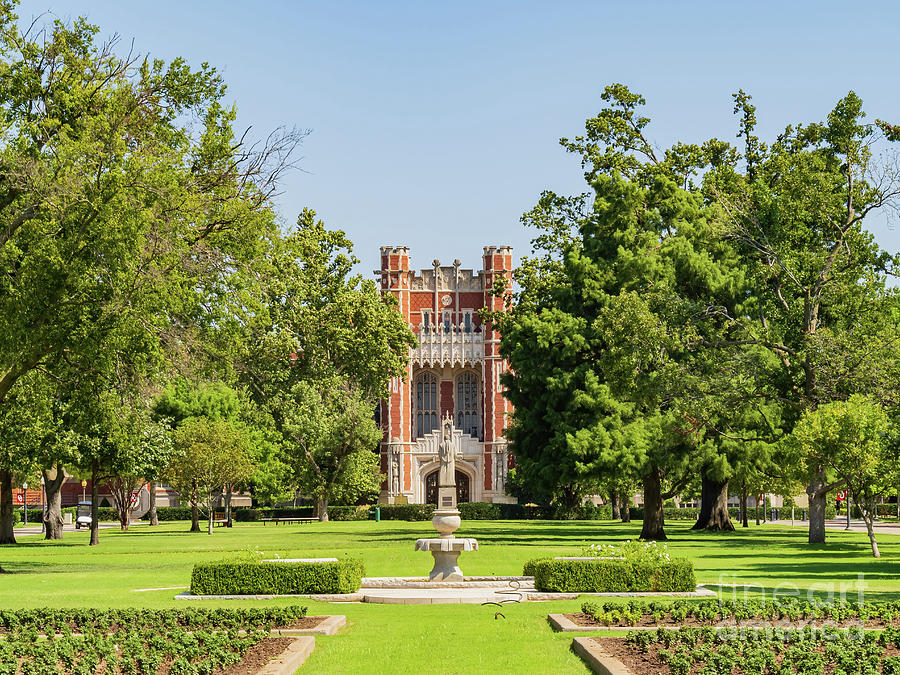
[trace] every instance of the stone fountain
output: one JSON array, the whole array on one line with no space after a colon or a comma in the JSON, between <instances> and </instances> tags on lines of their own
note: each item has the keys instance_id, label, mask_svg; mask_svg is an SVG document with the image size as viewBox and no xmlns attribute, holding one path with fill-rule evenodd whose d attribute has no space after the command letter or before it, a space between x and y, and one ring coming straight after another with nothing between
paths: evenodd
<instances>
[{"instance_id":1,"label":"stone fountain","mask_svg":"<svg viewBox=\"0 0 900 675\"><path fill-rule=\"evenodd\" d=\"M455 461L457 450L453 435L452 420L448 413L442 421L442 436L439 448L440 467L438 481L438 504L433 514L432 523L440 536L433 538L423 538L416 541L415 550L430 551L434 559L434 566L429 575L429 581L463 581L464 577L458 563L460 552L478 550L477 540L470 538L456 538L453 533L460 527L461 519L457 508L455 476Z\"/></svg>"}]
</instances>

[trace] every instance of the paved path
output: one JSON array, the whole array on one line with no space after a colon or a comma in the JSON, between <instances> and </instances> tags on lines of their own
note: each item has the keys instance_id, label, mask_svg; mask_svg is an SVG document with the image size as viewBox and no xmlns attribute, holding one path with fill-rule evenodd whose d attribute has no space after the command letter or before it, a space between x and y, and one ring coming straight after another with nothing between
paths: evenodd
<instances>
[{"instance_id":1,"label":"paved path","mask_svg":"<svg viewBox=\"0 0 900 675\"><path fill-rule=\"evenodd\" d=\"M20 536L43 534L41 524L34 525L30 524L27 526L15 526L14 533L17 537ZM76 531L74 525L63 525L64 534L71 533L89 533L90 528L82 528ZM99 522L100 529L119 528L118 522ZM147 524L144 521L133 521L130 526Z\"/></svg>"}]
</instances>

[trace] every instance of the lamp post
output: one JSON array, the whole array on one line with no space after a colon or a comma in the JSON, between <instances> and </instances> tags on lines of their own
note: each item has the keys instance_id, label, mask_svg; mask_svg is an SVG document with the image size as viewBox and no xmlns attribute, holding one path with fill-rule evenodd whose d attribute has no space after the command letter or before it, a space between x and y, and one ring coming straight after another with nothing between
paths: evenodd
<instances>
[{"instance_id":1,"label":"lamp post","mask_svg":"<svg viewBox=\"0 0 900 675\"><path fill-rule=\"evenodd\" d=\"M27 492L28 486L27 482L23 482L23 519L25 527L28 523L27 518Z\"/></svg>"},{"instance_id":2,"label":"lamp post","mask_svg":"<svg viewBox=\"0 0 900 675\"><path fill-rule=\"evenodd\" d=\"M86 484L86 480L83 479L81 482L82 490L83 490L82 501L86 501L85 492Z\"/></svg>"}]
</instances>

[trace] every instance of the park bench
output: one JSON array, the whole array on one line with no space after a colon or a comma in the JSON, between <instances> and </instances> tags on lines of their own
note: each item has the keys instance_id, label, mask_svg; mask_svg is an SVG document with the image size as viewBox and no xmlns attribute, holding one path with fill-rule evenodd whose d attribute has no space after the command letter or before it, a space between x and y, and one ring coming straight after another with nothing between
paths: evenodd
<instances>
[{"instance_id":1,"label":"park bench","mask_svg":"<svg viewBox=\"0 0 900 675\"><path fill-rule=\"evenodd\" d=\"M260 518L264 525L268 522L273 522L277 526L280 522L287 523L306 523L317 522L319 518L311 517L271 517L267 518Z\"/></svg>"},{"instance_id":2,"label":"park bench","mask_svg":"<svg viewBox=\"0 0 900 675\"><path fill-rule=\"evenodd\" d=\"M227 526L228 521L225 516L224 512L214 512L213 523L215 525Z\"/></svg>"}]
</instances>

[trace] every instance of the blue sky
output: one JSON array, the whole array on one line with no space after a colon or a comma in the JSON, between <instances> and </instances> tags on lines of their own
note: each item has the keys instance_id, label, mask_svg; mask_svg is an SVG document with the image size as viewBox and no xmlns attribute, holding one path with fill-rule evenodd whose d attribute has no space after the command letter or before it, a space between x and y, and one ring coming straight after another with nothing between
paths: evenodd
<instances>
[{"instance_id":1,"label":"blue sky","mask_svg":"<svg viewBox=\"0 0 900 675\"><path fill-rule=\"evenodd\" d=\"M380 244L410 245L415 267L426 267L436 257L479 269L481 246L507 244L526 254L532 234L518 222L544 189L573 194L584 190L578 159L559 148L558 137L575 135L599 108L603 86L620 81L647 97L652 139L663 148L677 140L734 139L731 93L741 88L754 95L762 137L771 137L787 123L823 119L836 100L853 88L863 99L869 116L900 122L897 37L900 3L792 2L494 2L290 1L240 2L220 1L26 0L18 11L23 20L49 10L63 19L85 14L106 36L116 32L139 52L166 59L181 55L194 65L206 61L223 71L242 126L251 125L261 135L280 125L312 130L300 150L302 169L284 179L278 210L287 223L306 205L316 210L331 228L345 230L353 241L365 275L375 269ZM891 251L900 250L900 225L881 220L871 227L880 243Z\"/></svg>"}]
</instances>

